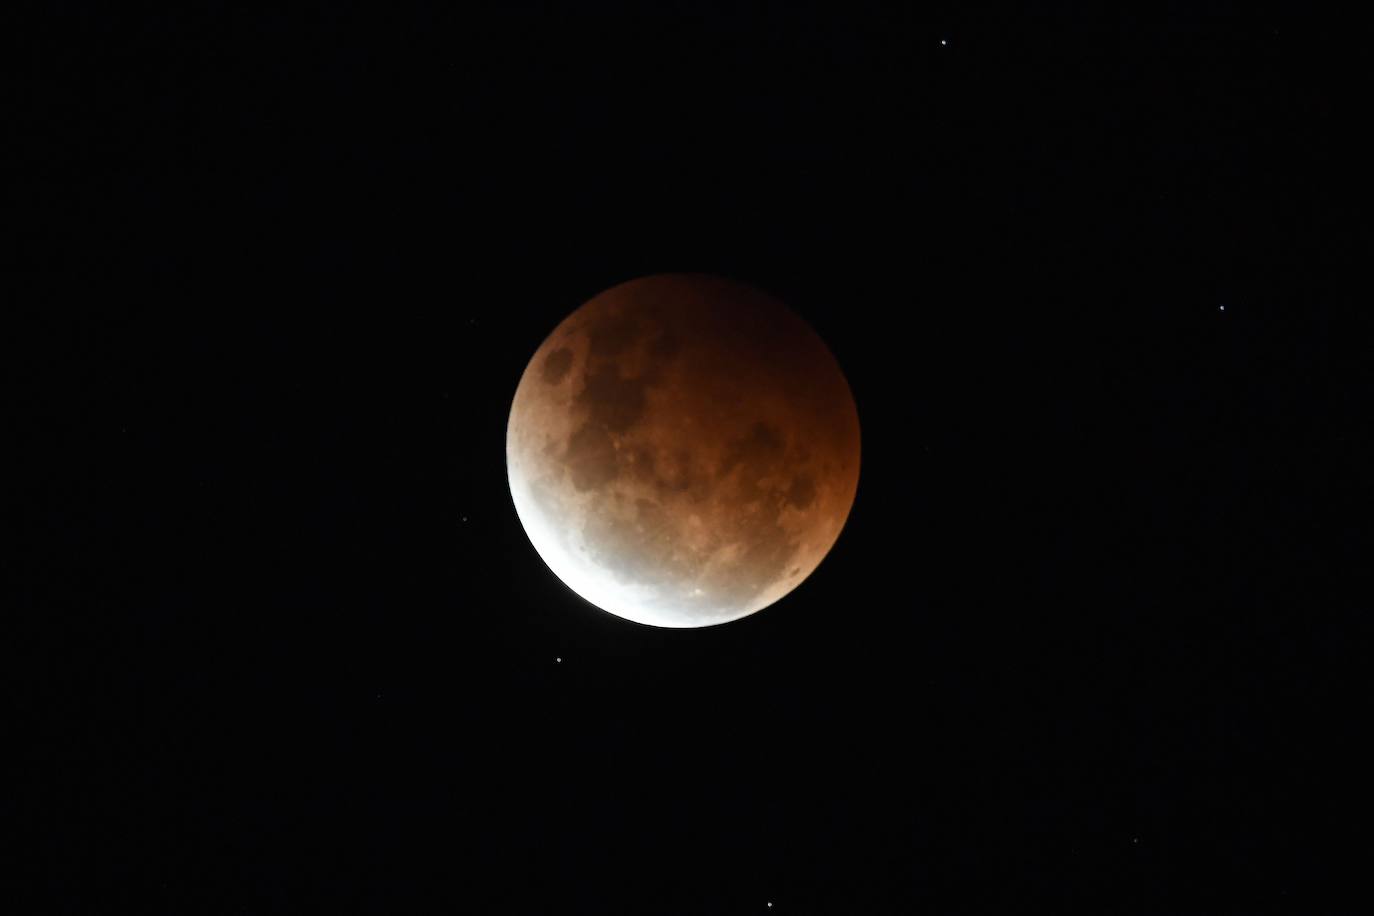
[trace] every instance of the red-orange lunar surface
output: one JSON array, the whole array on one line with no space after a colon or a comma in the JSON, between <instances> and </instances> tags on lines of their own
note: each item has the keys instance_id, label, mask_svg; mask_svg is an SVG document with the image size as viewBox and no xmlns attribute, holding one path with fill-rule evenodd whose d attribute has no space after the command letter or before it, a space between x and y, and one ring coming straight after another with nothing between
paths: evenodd
<instances>
[{"instance_id":1,"label":"red-orange lunar surface","mask_svg":"<svg viewBox=\"0 0 1374 916\"><path fill-rule=\"evenodd\" d=\"M751 287L710 275L665 273L625 282L592 298L562 322L532 356L515 393L507 433L508 480L518 516L539 555L565 584L594 605L629 620L662 627L701 627L738 619L779 601L812 573L835 543L852 507L859 475L860 433L854 399L838 364L817 334L783 304Z\"/></svg>"}]
</instances>

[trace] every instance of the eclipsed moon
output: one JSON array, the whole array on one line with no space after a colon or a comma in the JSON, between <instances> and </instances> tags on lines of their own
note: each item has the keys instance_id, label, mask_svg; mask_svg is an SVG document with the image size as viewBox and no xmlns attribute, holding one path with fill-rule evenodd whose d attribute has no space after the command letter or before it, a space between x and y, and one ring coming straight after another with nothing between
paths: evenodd
<instances>
[{"instance_id":1,"label":"eclipsed moon","mask_svg":"<svg viewBox=\"0 0 1374 916\"><path fill-rule=\"evenodd\" d=\"M517 386L507 432L508 478L516 511L537 553L566 585L595 606L629 620L662 627L701 627L738 619L779 601L811 574L834 545L853 505L859 476L860 432L853 396L836 360L816 333L780 302L748 286L705 274L662 274L625 282L592 298L561 323L536 351Z\"/></svg>"}]
</instances>

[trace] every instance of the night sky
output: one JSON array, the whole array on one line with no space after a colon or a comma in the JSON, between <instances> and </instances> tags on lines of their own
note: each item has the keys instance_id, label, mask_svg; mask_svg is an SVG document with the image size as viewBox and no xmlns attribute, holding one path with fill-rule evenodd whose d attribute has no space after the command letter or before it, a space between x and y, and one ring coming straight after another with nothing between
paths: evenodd
<instances>
[{"instance_id":1,"label":"night sky","mask_svg":"<svg viewBox=\"0 0 1374 916\"><path fill-rule=\"evenodd\" d=\"M16 914L512 913L685 914L1307 914L1363 912L1374 855L1363 744L1370 720L1373 323L1368 296L1369 208L1362 202L1365 50L1350 25L1277 4L866 4L654 2L638 4L289 3L252 13L236 4L49 4L43 15L7 15L25 52L9 61L7 209L19 215L17 290L0 309L6 356L0 578L5 664L0 910ZM859 497L837 545L815 574L781 603L733 624L687 631L646 628L596 610L557 581L524 537L505 482L505 421L525 363L562 317L608 286L660 271L715 272L783 299L823 336L850 380L863 428Z\"/></svg>"}]
</instances>

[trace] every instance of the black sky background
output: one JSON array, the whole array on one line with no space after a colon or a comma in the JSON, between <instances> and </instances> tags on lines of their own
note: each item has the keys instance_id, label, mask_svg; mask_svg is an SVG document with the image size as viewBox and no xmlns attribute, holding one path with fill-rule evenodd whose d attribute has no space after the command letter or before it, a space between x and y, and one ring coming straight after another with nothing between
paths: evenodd
<instances>
[{"instance_id":1,"label":"black sky background","mask_svg":"<svg viewBox=\"0 0 1374 916\"><path fill-rule=\"evenodd\" d=\"M634 5L284 4L266 12L201 2L157 10L46 4L43 16L9 15L25 52L10 63L19 286L6 311L11 469L4 486L7 765L0 819L15 846L0 874L9 913L1338 913L1362 911L1371 859L1362 740L1368 723L1371 322L1356 268L1367 261L1358 42L1348 25L1278 5L1170 4L1139 12L1065 4L658 4ZM737 623L696 631L662 631L611 618L569 593L534 554L511 507L504 469L505 418L524 363L560 319L598 291L638 275L679 270L715 272L771 290L817 327L847 372L861 415L864 455L858 500L841 540L813 577L780 604Z\"/></svg>"}]
</instances>

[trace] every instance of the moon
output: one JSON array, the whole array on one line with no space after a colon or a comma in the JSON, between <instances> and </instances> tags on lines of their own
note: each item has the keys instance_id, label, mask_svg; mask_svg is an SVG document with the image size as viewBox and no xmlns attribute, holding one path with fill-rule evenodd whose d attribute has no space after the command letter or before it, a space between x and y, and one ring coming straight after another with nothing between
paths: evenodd
<instances>
[{"instance_id":1,"label":"moon","mask_svg":"<svg viewBox=\"0 0 1374 916\"><path fill-rule=\"evenodd\" d=\"M778 602L812 574L839 538L856 496L860 459L859 421L853 395L834 356L813 329L778 300L745 284L706 274L661 274L630 280L598 294L567 317L538 348L522 374L511 408L506 441L508 480L517 515L537 553L561 581L597 608L642 624L675 628L705 627L739 619Z\"/></svg>"}]
</instances>

